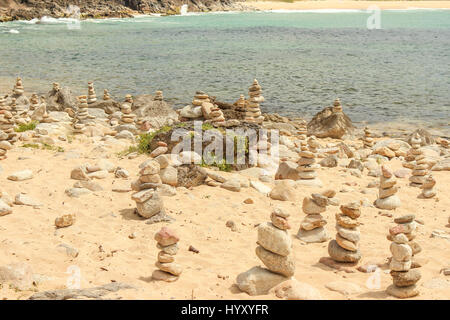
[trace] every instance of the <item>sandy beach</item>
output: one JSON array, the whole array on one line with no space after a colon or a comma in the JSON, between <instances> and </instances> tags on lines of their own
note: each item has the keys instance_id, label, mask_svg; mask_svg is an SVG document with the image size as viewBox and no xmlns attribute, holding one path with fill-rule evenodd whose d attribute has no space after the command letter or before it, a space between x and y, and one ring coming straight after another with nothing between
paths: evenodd
<instances>
[{"instance_id":1,"label":"sandy beach","mask_svg":"<svg viewBox=\"0 0 450 320\"><path fill-rule=\"evenodd\" d=\"M241 3L259 10L312 10L335 9L352 9L365 10L372 6L376 6L383 10L392 9L411 9L416 8L439 9L450 9L450 1L344 1L330 1L327 0L323 1L296 1L292 2L274 1L249 1Z\"/></svg>"}]
</instances>

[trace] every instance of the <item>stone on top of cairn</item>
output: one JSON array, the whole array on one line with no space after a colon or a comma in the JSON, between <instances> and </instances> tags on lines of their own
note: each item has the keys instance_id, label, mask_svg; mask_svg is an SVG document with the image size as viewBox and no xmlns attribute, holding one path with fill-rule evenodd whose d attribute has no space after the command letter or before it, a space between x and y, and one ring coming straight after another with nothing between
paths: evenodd
<instances>
[{"instance_id":1,"label":"stone on top of cairn","mask_svg":"<svg viewBox=\"0 0 450 320\"><path fill-rule=\"evenodd\" d=\"M111 100L111 98L107 89L104 89L103 100L104 100L106 101Z\"/></svg>"},{"instance_id":2,"label":"stone on top of cairn","mask_svg":"<svg viewBox=\"0 0 450 320\"><path fill-rule=\"evenodd\" d=\"M261 94L262 92L261 87L255 78L252 85L249 89L249 99L246 108L245 117L244 122L261 124L263 122L264 118L261 113L260 107L259 103L264 102L264 98Z\"/></svg>"},{"instance_id":3,"label":"stone on top of cairn","mask_svg":"<svg viewBox=\"0 0 450 320\"><path fill-rule=\"evenodd\" d=\"M159 90L155 92L154 100L157 101L162 101L163 99L163 91Z\"/></svg>"},{"instance_id":4,"label":"stone on top of cairn","mask_svg":"<svg viewBox=\"0 0 450 320\"><path fill-rule=\"evenodd\" d=\"M351 263L358 262L361 258L359 247L360 236L360 232L358 227L360 223L357 220L361 214L361 204L357 202L353 202L340 207L341 213L336 213L336 231L337 229L336 239L329 242L328 248L328 252L330 256L334 261Z\"/></svg>"},{"instance_id":5,"label":"stone on top of cairn","mask_svg":"<svg viewBox=\"0 0 450 320\"><path fill-rule=\"evenodd\" d=\"M192 102L192 105L197 106L203 106L201 105L205 102L211 102L209 98L209 95L202 91L197 91Z\"/></svg>"},{"instance_id":6,"label":"stone on top of cairn","mask_svg":"<svg viewBox=\"0 0 450 320\"><path fill-rule=\"evenodd\" d=\"M157 261L155 264L158 269L153 272L152 277L155 280L159 280L169 282L177 281L179 277L183 270L182 266L175 262L175 257L178 251L178 246L179 238L177 234L170 229L166 227L162 227L160 231L155 234L155 239L157 242L157 248L161 250L158 254Z\"/></svg>"},{"instance_id":7,"label":"stone on top of cairn","mask_svg":"<svg viewBox=\"0 0 450 320\"><path fill-rule=\"evenodd\" d=\"M364 133L363 142L364 148L372 148L374 144L374 140L372 136L372 134L368 127L365 127L364 129Z\"/></svg>"},{"instance_id":8,"label":"stone on top of cairn","mask_svg":"<svg viewBox=\"0 0 450 320\"><path fill-rule=\"evenodd\" d=\"M292 242L290 236L286 230L290 228L288 221L289 214L278 208L271 213L271 222L262 223L258 227L258 233L256 253L258 257L267 268L255 267L245 272L238 275L236 281L239 288L250 295L263 295L268 293L270 289L292 277L295 271L295 262L292 255Z\"/></svg>"},{"instance_id":9,"label":"stone on top of cairn","mask_svg":"<svg viewBox=\"0 0 450 320\"><path fill-rule=\"evenodd\" d=\"M425 177L424 183L421 186L422 191L421 195L425 198L433 198L436 194L434 187L436 185L436 181L434 177L430 174L426 176Z\"/></svg>"},{"instance_id":10,"label":"stone on top of cairn","mask_svg":"<svg viewBox=\"0 0 450 320\"><path fill-rule=\"evenodd\" d=\"M380 184L378 198L374 203L376 207L380 209L391 210L398 208L401 204L400 200L396 194L399 188L396 185L397 181L390 168L382 164L381 169Z\"/></svg>"},{"instance_id":11,"label":"stone on top of cairn","mask_svg":"<svg viewBox=\"0 0 450 320\"><path fill-rule=\"evenodd\" d=\"M88 91L87 102L88 104L92 104L96 102L97 100L97 99L95 91L94 84L91 80L91 82L88 82Z\"/></svg>"},{"instance_id":12,"label":"stone on top of cairn","mask_svg":"<svg viewBox=\"0 0 450 320\"><path fill-rule=\"evenodd\" d=\"M323 228L327 223L321 214L326 211L326 208L329 203L329 199L328 195L313 193L310 197L306 197L303 199L302 210L306 215L301 224L298 232L297 237L301 240L308 243L318 243L327 241L329 237L325 229Z\"/></svg>"},{"instance_id":13,"label":"stone on top of cairn","mask_svg":"<svg viewBox=\"0 0 450 320\"><path fill-rule=\"evenodd\" d=\"M389 234L387 238L391 242L390 249L392 256L390 263L390 273L393 279L393 284L386 289L387 293L398 298L407 298L417 296L419 293L416 283L420 280L421 274L413 260L414 255L418 253L422 250L420 246L417 242L413 241L415 237L415 232L417 225L413 214L402 216L393 220L397 225L389 229Z\"/></svg>"},{"instance_id":14,"label":"stone on top of cairn","mask_svg":"<svg viewBox=\"0 0 450 320\"><path fill-rule=\"evenodd\" d=\"M17 77L16 82L14 86L14 87L13 91L15 95L20 95L24 94L24 88L22 83L22 79L19 77Z\"/></svg>"}]
</instances>

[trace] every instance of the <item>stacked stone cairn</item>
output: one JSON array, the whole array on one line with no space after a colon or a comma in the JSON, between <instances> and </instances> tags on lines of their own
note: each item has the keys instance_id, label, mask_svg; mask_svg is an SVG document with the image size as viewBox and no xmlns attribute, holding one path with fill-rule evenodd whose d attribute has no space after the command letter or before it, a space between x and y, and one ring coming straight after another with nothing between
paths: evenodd
<instances>
[{"instance_id":1,"label":"stacked stone cairn","mask_svg":"<svg viewBox=\"0 0 450 320\"><path fill-rule=\"evenodd\" d=\"M139 166L140 170L139 174L140 176L137 180L132 183L132 190L138 191L132 195L132 200L136 201L136 211L138 215L147 219L159 214L165 215L163 201L156 190L162 183L160 175L160 164L155 160L151 159L144 162Z\"/></svg>"},{"instance_id":2,"label":"stacked stone cairn","mask_svg":"<svg viewBox=\"0 0 450 320\"><path fill-rule=\"evenodd\" d=\"M22 82L22 80L19 76L16 80L16 83L14 87L13 91L15 95L20 96L24 94L24 88Z\"/></svg>"},{"instance_id":3,"label":"stacked stone cairn","mask_svg":"<svg viewBox=\"0 0 450 320\"><path fill-rule=\"evenodd\" d=\"M314 136L312 136L307 140L309 151L315 153L313 154L317 154L318 150L317 150L320 146L320 145L316 137Z\"/></svg>"},{"instance_id":4,"label":"stacked stone cairn","mask_svg":"<svg viewBox=\"0 0 450 320\"><path fill-rule=\"evenodd\" d=\"M60 87L59 83L55 82L51 85L53 86L53 90L55 93L60 91Z\"/></svg>"},{"instance_id":5,"label":"stacked stone cairn","mask_svg":"<svg viewBox=\"0 0 450 320\"><path fill-rule=\"evenodd\" d=\"M122 111L121 122L123 124L134 124L135 122L136 115L132 113L132 106L133 100L131 96L132 95L127 95L125 101L121 106L121 113Z\"/></svg>"},{"instance_id":6,"label":"stacked stone cairn","mask_svg":"<svg viewBox=\"0 0 450 320\"><path fill-rule=\"evenodd\" d=\"M336 239L329 242L328 249L328 253L333 260L337 262L350 263L357 263L361 258L359 247L360 235L360 231L358 227L360 223L357 220L361 214L361 204L357 202L353 202L348 204L340 206L341 213L336 213Z\"/></svg>"},{"instance_id":7,"label":"stacked stone cairn","mask_svg":"<svg viewBox=\"0 0 450 320\"><path fill-rule=\"evenodd\" d=\"M367 148L371 149L372 148L374 144L374 140L372 136L372 134L368 127L365 127L364 130L363 144L364 148Z\"/></svg>"},{"instance_id":8,"label":"stacked stone cairn","mask_svg":"<svg viewBox=\"0 0 450 320\"><path fill-rule=\"evenodd\" d=\"M85 128L85 125L88 120L88 111L87 96L83 95L78 97L78 100L80 104L77 112L76 112L74 117L72 121L72 124L74 131L75 134L79 134L83 133L83 129Z\"/></svg>"},{"instance_id":9,"label":"stacked stone cairn","mask_svg":"<svg viewBox=\"0 0 450 320\"><path fill-rule=\"evenodd\" d=\"M421 188L424 183L425 183L426 177L426 176L429 172L428 168L429 168L428 164L423 153L422 149L419 144L419 147L417 148L412 149L411 152L415 157L415 163L409 179L411 187L412 186ZM420 142L420 137L419 140Z\"/></svg>"},{"instance_id":10,"label":"stacked stone cairn","mask_svg":"<svg viewBox=\"0 0 450 320\"><path fill-rule=\"evenodd\" d=\"M157 248L161 250L158 254L157 261L155 264L158 269L153 272L152 277L155 280L159 280L169 282L177 281L179 277L183 270L182 266L175 262L175 256L178 251L178 244L179 238L175 232L166 227L164 227L154 235L157 242Z\"/></svg>"},{"instance_id":11,"label":"stacked stone cairn","mask_svg":"<svg viewBox=\"0 0 450 320\"><path fill-rule=\"evenodd\" d=\"M301 180L297 180L305 185L318 186L322 185L321 181L317 178L317 174L316 169L320 168L320 165L316 163L316 156L314 152L310 151L310 147L308 145L306 141L302 140L301 143L301 150L298 154L300 158L297 162L298 166L297 167L298 175Z\"/></svg>"},{"instance_id":12,"label":"stacked stone cairn","mask_svg":"<svg viewBox=\"0 0 450 320\"><path fill-rule=\"evenodd\" d=\"M211 110L208 121L213 125L216 126L222 126L225 124L225 120L224 115L221 109L215 106L214 106L209 110Z\"/></svg>"},{"instance_id":13,"label":"stacked stone cairn","mask_svg":"<svg viewBox=\"0 0 450 320\"><path fill-rule=\"evenodd\" d=\"M326 208L329 204L329 200L334 194L328 192L324 194L313 193L310 197L306 197L303 199L302 210L306 215L300 226L297 236L302 241L309 243L318 243L327 241L329 237L325 229L323 228L327 223L321 214L326 211Z\"/></svg>"},{"instance_id":14,"label":"stacked stone cairn","mask_svg":"<svg viewBox=\"0 0 450 320\"><path fill-rule=\"evenodd\" d=\"M163 91L159 90L155 92L154 100L157 101L162 101L163 99Z\"/></svg>"},{"instance_id":15,"label":"stacked stone cairn","mask_svg":"<svg viewBox=\"0 0 450 320\"><path fill-rule=\"evenodd\" d=\"M247 102L244 95L241 94L238 100L233 105L235 110L241 112L245 112L246 108Z\"/></svg>"},{"instance_id":16,"label":"stacked stone cairn","mask_svg":"<svg viewBox=\"0 0 450 320\"><path fill-rule=\"evenodd\" d=\"M37 94L35 93L34 92L31 96L30 101L30 105L29 110L32 111L36 110L39 106L39 98Z\"/></svg>"},{"instance_id":17,"label":"stacked stone cairn","mask_svg":"<svg viewBox=\"0 0 450 320\"><path fill-rule=\"evenodd\" d=\"M412 136L410 141L411 145L411 149L408 152L405 158L406 162L403 162L403 166L407 168L414 169L415 167L417 158L423 155L423 151L421 148L421 140L420 136L417 132Z\"/></svg>"},{"instance_id":18,"label":"stacked stone cairn","mask_svg":"<svg viewBox=\"0 0 450 320\"><path fill-rule=\"evenodd\" d=\"M437 195L436 194L434 187L436 185L436 181L434 177L430 174L425 177L425 180L421 187L422 191L421 196L425 198L432 198Z\"/></svg>"},{"instance_id":19,"label":"stacked stone cairn","mask_svg":"<svg viewBox=\"0 0 450 320\"><path fill-rule=\"evenodd\" d=\"M3 160L7 158L6 154L8 150L12 148L11 144L8 140L14 137L14 126L15 122L9 106L7 106L6 101L6 97L0 97L0 160Z\"/></svg>"},{"instance_id":20,"label":"stacked stone cairn","mask_svg":"<svg viewBox=\"0 0 450 320\"><path fill-rule=\"evenodd\" d=\"M271 288L293 276L295 271L295 263L292 254L292 239L287 231L290 227L288 220L289 215L279 208L275 208L271 215L271 222L262 223L258 226L257 233L257 241L256 254L258 257L267 268L267 269L258 266L238 275L236 280L239 288L250 295L260 295L267 294Z\"/></svg>"},{"instance_id":21,"label":"stacked stone cairn","mask_svg":"<svg viewBox=\"0 0 450 320\"><path fill-rule=\"evenodd\" d=\"M307 124L305 120L304 120L299 124L299 128L297 130L297 134L299 135L299 139L302 140L306 140L307 136Z\"/></svg>"},{"instance_id":22,"label":"stacked stone cairn","mask_svg":"<svg viewBox=\"0 0 450 320\"><path fill-rule=\"evenodd\" d=\"M106 101L111 100L111 98L107 89L104 89L103 100Z\"/></svg>"},{"instance_id":23,"label":"stacked stone cairn","mask_svg":"<svg viewBox=\"0 0 450 320\"><path fill-rule=\"evenodd\" d=\"M92 82L88 82L88 91L87 102L88 104L92 104L96 102L97 100L96 94L95 92L94 83Z\"/></svg>"},{"instance_id":24,"label":"stacked stone cairn","mask_svg":"<svg viewBox=\"0 0 450 320\"><path fill-rule=\"evenodd\" d=\"M205 102L211 102L209 96L209 95L202 91L197 91L192 102L192 105L196 107L201 106Z\"/></svg>"},{"instance_id":25,"label":"stacked stone cairn","mask_svg":"<svg viewBox=\"0 0 450 320\"><path fill-rule=\"evenodd\" d=\"M381 169L380 184L378 198L374 203L377 208L382 209L389 210L393 210L401 206L401 202L396 194L399 188L396 185L397 181L390 168L382 164Z\"/></svg>"},{"instance_id":26,"label":"stacked stone cairn","mask_svg":"<svg viewBox=\"0 0 450 320\"><path fill-rule=\"evenodd\" d=\"M339 98L336 98L333 104L332 112L335 113L344 111L343 110L343 109Z\"/></svg>"},{"instance_id":27,"label":"stacked stone cairn","mask_svg":"<svg viewBox=\"0 0 450 320\"><path fill-rule=\"evenodd\" d=\"M413 240L415 236L416 222L414 221L415 216L412 214L393 219L397 225L389 229L388 241L392 241L390 248L392 255L390 263L390 273L393 279L393 284L386 289L387 293L398 298L407 298L417 296L419 293L416 283L420 280L421 276L420 270L416 269L414 265L413 256L421 251L420 245Z\"/></svg>"},{"instance_id":28,"label":"stacked stone cairn","mask_svg":"<svg viewBox=\"0 0 450 320\"><path fill-rule=\"evenodd\" d=\"M264 118L261 113L260 107L260 103L264 102L264 97L261 95L262 91L261 87L255 78L252 85L249 89L249 99L246 108L245 118L245 122L261 124L263 122Z\"/></svg>"}]
</instances>

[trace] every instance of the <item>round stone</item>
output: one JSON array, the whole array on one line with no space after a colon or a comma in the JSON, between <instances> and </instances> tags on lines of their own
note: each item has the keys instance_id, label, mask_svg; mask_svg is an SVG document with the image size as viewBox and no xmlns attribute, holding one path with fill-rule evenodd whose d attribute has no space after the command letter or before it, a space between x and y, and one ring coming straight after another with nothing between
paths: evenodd
<instances>
[{"instance_id":1,"label":"round stone","mask_svg":"<svg viewBox=\"0 0 450 320\"><path fill-rule=\"evenodd\" d=\"M393 283L398 287L405 287L413 285L417 283L421 278L421 274L419 270L417 269L412 269L410 270L405 272L391 271L390 273L393 279Z\"/></svg>"},{"instance_id":2,"label":"round stone","mask_svg":"<svg viewBox=\"0 0 450 320\"><path fill-rule=\"evenodd\" d=\"M359 249L355 252L347 250L339 246L335 239L329 242L328 248L328 252L331 258L336 261L339 262L357 262L361 259L361 255Z\"/></svg>"},{"instance_id":3,"label":"round stone","mask_svg":"<svg viewBox=\"0 0 450 320\"><path fill-rule=\"evenodd\" d=\"M340 247L353 252L356 252L358 249L357 243L355 243L346 239L342 237L341 237L339 233L337 233L336 236L336 241Z\"/></svg>"},{"instance_id":4,"label":"round stone","mask_svg":"<svg viewBox=\"0 0 450 320\"><path fill-rule=\"evenodd\" d=\"M395 260L402 262L410 261L412 257L412 251L411 247L407 244L400 244L393 242L390 246L390 250Z\"/></svg>"},{"instance_id":5,"label":"round stone","mask_svg":"<svg viewBox=\"0 0 450 320\"><path fill-rule=\"evenodd\" d=\"M359 228L349 229L350 228L345 228L337 224L336 225L336 229L338 233L341 237L350 241L354 243L356 243L360 241L360 233Z\"/></svg>"},{"instance_id":6,"label":"round stone","mask_svg":"<svg viewBox=\"0 0 450 320\"><path fill-rule=\"evenodd\" d=\"M294 275L295 269L295 263L293 259L292 260L292 255L285 256L281 256L277 254L271 252L267 250L260 246L256 246L256 254L266 267L273 272L281 274L287 277Z\"/></svg>"},{"instance_id":7,"label":"round stone","mask_svg":"<svg viewBox=\"0 0 450 320\"><path fill-rule=\"evenodd\" d=\"M174 256L168 254L163 251L160 251L158 254L158 261L162 263L169 263L174 261Z\"/></svg>"}]
</instances>

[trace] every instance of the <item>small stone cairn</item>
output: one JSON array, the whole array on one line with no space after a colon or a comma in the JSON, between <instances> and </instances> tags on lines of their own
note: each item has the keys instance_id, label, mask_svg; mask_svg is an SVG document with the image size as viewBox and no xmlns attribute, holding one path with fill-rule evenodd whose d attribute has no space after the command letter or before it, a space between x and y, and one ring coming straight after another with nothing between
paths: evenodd
<instances>
[{"instance_id":1,"label":"small stone cairn","mask_svg":"<svg viewBox=\"0 0 450 320\"><path fill-rule=\"evenodd\" d=\"M178 244L179 238L175 232L166 227L164 227L154 235L157 242L157 248L161 250L158 254L157 261L155 264L158 269L153 272L152 277L155 280L159 280L168 282L172 282L177 281L179 277L183 270L182 266L175 262L175 256L178 251Z\"/></svg>"},{"instance_id":2,"label":"small stone cairn","mask_svg":"<svg viewBox=\"0 0 450 320\"><path fill-rule=\"evenodd\" d=\"M238 275L236 281L239 288L250 295L260 295L267 294L271 288L293 276L295 271L295 262L292 256L292 243L291 238L287 231L290 227L287 219L290 215L277 208L271 213L271 222L261 223L258 227L256 254L258 257L267 268L267 269L258 266Z\"/></svg>"},{"instance_id":3,"label":"small stone cairn","mask_svg":"<svg viewBox=\"0 0 450 320\"><path fill-rule=\"evenodd\" d=\"M252 85L249 89L249 99L246 108L245 118L245 122L261 124L263 122L264 118L261 113L260 107L259 103L264 102L264 97L261 95L262 91L261 87L255 78Z\"/></svg>"},{"instance_id":4,"label":"small stone cairn","mask_svg":"<svg viewBox=\"0 0 450 320\"><path fill-rule=\"evenodd\" d=\"M202 91L197 91L192 102L192 105L197 106L202 106L203 103L206 102L210 103L209 95Z\"/></svg>"},{"instance_id":5,"label":"small stone cairn","mask_svg":"<svg viewBox=\"0 0 450 320\"><path fill-rule=\"evenodd\" d=\"M132 95L127 95L125 101L121 106L121 113L122 111L121 122L123 124L134 124L135 122L136 115L132 113L132 106L133 100L131 96Z\"/></svg>"},{"instance_id":6,"label":"small stone cairn","mask_svg":"<svg viewBox=\"0 0 450 320\"><path fill-rule=\"evenodd\" d=\"M421 139L420 135L417 132L411 137L410 142L411 144L411 148L408 152L405 158L406 162L403 162L403 166L407 168L414 169L416 162L415 162L419 156L423 155L423 151L421 149Z\"/></svg>"},{"instance_id":7,"label":"small stone cairn","mask_svg":"<svg viewBox=\"0 0 450 320\"><path fill-rule=\"evenodd\" d=\"M397 225L389 229L388 241L392 241L390 246L390 250L392 254L390 265L391 275L393 279L393 284L386 289L387 293L398 298L406 298L413 297L419 294L419 291L416 284L421 278L421 272L416 268L414 268L413 256L421 251L419 244L413 241L415 234L414 232L416 228L415 216L411 214L394 219L394 221Z\"/></svg>"},{"instance_id":8,"label":"small stone cairn","mask_svg":"<svg viewBox=\"0 0 450 320\"><path fill-rule=\"evenodd\" d=\"M22 82L22 80L19 76L16 80L16 83L13 89L14 94L18 96L20 96L24 94L24 88Z\"/></svg>"},{"instance_id":9,"label":"small stone cairn","mask_svg":"<svg viewBox=\"0 0 450 320\"><path fill-rule=\"evenodd\" d=\"M103 100L106 101L111 100L111 98L107 89L104 89Z\"/></svg>"},{"instance_id":10,"label":"small stone cairn","mask_svg":"<svg viewBox=\"0 0 450 320\"><path fill-rule=\"evenodd\" d=\"M39 98L37 94L35 93L34 92L31 96L30 101L30 105L29 110L32 111L36 110L39 106Z\"/></svg>"},{"instance_id":11,"label":"small stone cairn","mask_svg":"<svg viewBox=\"0 0 450 320\"><path fill-rule=\"evenodd\" d=\"M92 82L88 82L88 91L87 102L88 104L92 104L96 102L97 100L96 94L95 92L94 83Z\"/></svg>"},{"instance_id":12,"label":"small stone cairn","mask_svg":"<svg viewBox=\"0 0 450 320\"><path fill-rule=\"evenodd\" d=\"M378 198L374 203L377 208L382 209L389 210L393 210L401 206L401 202L396 194L399 188L396 185L397 181L390 168L382 164L381 169L380 184Z\"/></svg>"},{"instance_id":13,"label":"small stone cairn","mask_svg":"<svg viewBox=\"0 0 450 320\"><path fill-rule=\"evenodd\" d=\"M361 214L361 204L357 202L353 202L348 204L340 206L341 213L336 213L336 239L329 242L328 248L328 252L331 258L336 262L353 263L358 262L361 258L359 247L360 235L360 231L358 227L360 223L357 220Z\"/></svg>"},{"instance_id":14,"label":"small stone cairn","mask_svg":"<svg viewBox=\"0 0 450 320\"><path fill-rule=\"evenodd\" d=\"M368 148L370 149L372 148L374 144L374 140L372 136L372 134L368 127L365 127L364 130L363 144L364 148Z\"/></svg>"},{"instance_id":15,"label":"small stone cairn","mask_svg":"<svg viewBox=\"0 0 450 320\"><path fill-rule=\"evenodd\" d=\"M306 197L303 199L302 210L306 215L305 219L301 223L297 236L301 240L308 243L318 243L327 241L329 237L325 229L323 228L327 223L321 214L326 211L326 208L329 203L329 198L333 197L335 193L327 192L324 194L313 193L310 197Z\"/></svg>"},{"instance_id":16,"label":"small stone cairn","mask_svg":"<svg viewBox=\"0 0 450 320\"><path fill-rule=\"evenodd\" d=\"M74 131L75 134L80 134L82 133L89 116L88 111L87 96L83 95L78 97L78 100L80 104L77 112L76 112L74 117L72 121L72 124Z\"/></svg>"},{"instance_id":17,"label":"small stone cairn","mask_svg":"<svg viewBox=\"0 0 450 320\"><path fill-rule=\"evenodd\" d=\"M303 139L301 145L301 150L298 154L300 158L297 162L298 166L297 165L298 176L301 178L300 182L305 185L318 186L320 187L322 185L321 181L317 177L316 169L320 168L320 165L316 163L316 156L314 152L310 151L310 147Z\"/></svg>"},{"instance_id":18,"label":"small stone cairn","mask_svg":"<svg viewBox=\"0 0 450 320\"><path fill-rule=\"evenodd\" d=\"M245 112L246 108L247 102L244 95L241 94L238 100L233 105L235 110L241 112Z\"/></svg>"},{"instance_id":19,"label":"small stone cairn","mask_svg":"<svg viewBox=\"0 0 450 320\"><path fill-rule=\"evenodd\" d=\"M421 187L422 191L421 196L425 198L432 198L436 196L436 192L434 188L436 184L436 181L434 177L430 174L425 177L425 180Z\"/></svg>"},{"instance_id":20,"label":"small stone cairn","mask_svg":"<svg viewBox=\"0 0 450 320\"><path fill-rule=\"evenodd\" d=\"M7 106L6 101L6 97L0 97L0 160L3 160L7 158L6 154L8 150L12 148L12 144L8 141L14 136L14 124L15 122L9 106Z\"/></svg>"},{"instance_id":21,"label":"small stone cairn","mask_svg":"<svg viewBox=\"0 0 450 320\"><path fill-rule=\"evenodd\" d=\"M415 163L409 179L410 183L410 186L417 187L421 188L424 183L426 179L426 176L429 172L428 168L429 168L428 164L423 153L423 151L421 147L411 150L411 152L415 157Z\"/></svg>"},{"instance_id":22,"label":"small stone cairn","mask_svg":"<svg viewBox=\"0 0 450 320\"><path fill-rule=\"evenodd\" d=\"M53 88L53 92L55 92L55 93L60 91L60 84L56 82L55 82L52 84Z\"/></svg>"},{"instance_id":23,"label":"small stone cairn","mask_svg":"<svg viewBox=\"0 0 450 320\"><path fill-rule=\"evenodd\" d=\"M306 140L307 138L307 122L304 120L302 120L299 124L299 126L297 130L297 134L299 135L299 139L302 140Z\"/></svg>"},{"instance_id":24,"label":"small stone cairn","mask_svg":"<svg viewBox=\"0 0 450 320\"><path fill-rule=\"evenodd\" d=\"M162 198L159 195L156 189L158 187L162 184L161 178L159 174L160 172L160 164L155 160L151 159L144 162L139 166L140 170L138 180L132 183L132 190L138 191L132 195L132 199L136 202L137 207L136 212L142 217L147 218L147 219L159 214L164 215L164 207Z\"/></svg>"},{"instance_id":25,"label":"small stone cairn","mask_svg":"<svg viewBox=\"0 0 450 320\"><path fill-rule=\"evenodd\" d=\"M155 92L154 100L157 101L162 101L163 99L163 91L159 90Z\"/></svg>"}]
</instances>

